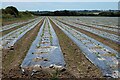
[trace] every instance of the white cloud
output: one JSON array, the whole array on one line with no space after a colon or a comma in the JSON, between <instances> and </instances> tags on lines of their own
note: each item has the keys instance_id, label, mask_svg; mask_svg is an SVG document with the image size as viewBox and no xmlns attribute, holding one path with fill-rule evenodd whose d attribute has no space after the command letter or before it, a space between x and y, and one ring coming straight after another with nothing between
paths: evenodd
<instances>
[{"instance_id":1,"label":"white cloud","mask_svg":"<svg viewBox=\"0 0 120 80\"><path fill-rule=\"evenodd\" d=\"M119 0L0 0L2 2L119 2Z\"/></svg>"}]
</instances>

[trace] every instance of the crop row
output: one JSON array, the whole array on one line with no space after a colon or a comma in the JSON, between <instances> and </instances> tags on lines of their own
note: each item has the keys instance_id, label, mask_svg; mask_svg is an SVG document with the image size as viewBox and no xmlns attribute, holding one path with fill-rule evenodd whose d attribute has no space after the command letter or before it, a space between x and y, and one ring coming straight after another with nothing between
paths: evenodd
<instances>
[{"instance_id":1,"label":"crop row","mask_svg":"<svg viewBox=\"0 0 120 80\"><path fill-rule=\"evenodd\" d=\"M59 17L62 19L67 20L71 20L77 22L81 23L79 22L91 25L96 25L104 27L107 27L118 28L118 17L61 17L63 18Z\"/></svg>"},{"instance_id":2,"label":"crop row","mask_svg":"<svg viewBox=\"0 0 120 80\"><path fill-rule=\"evenodd\" d=\"M87 21L87 20L83 22L84 21L80 21L72 19L68 19L67 21L71 21L78 24L78 23L81 24L91 26L97 28L103 29L111 31L118 32L118 26L114 27L116 26L109 27L111 26L108 27L104 25L95 23L96 22L90 22L92 23L88 22ZM65 18L64 20L66 20Z\"/></svg>"},{"instance_id":3,"label":"crop row","mask_svg":"<svg viewBox=\"0 0 120 80\"><path fill-rule=\"evenodd\" d=\"M43 20L40 18L37 19L33 22L30 23L26 25L11 32L5 35L0 38L0 45L4 48L12 48L15 43L24 35L30 30L34 28L40 21L40 19Z\"/></svg>"},{"instance_id":4,"label":"crop row","mask_svg":"<svg viewBox=\"0 0 120 80\"><path fill-rule=\"evenodd\" d=\"M100 42L99 42L88 36L74 29L69 26L59 22L59 21L54 20L54 21L59 28L70 38L74 41L72 42L75 42L83 52L86 57L94 64L98 66L102 71L105 76L110 76L116 78L118 77L118 60L116 59L120 58L118 56L118 52L117 52L109 47L105 45Z\"/></svg>"},{"instance_id":5,"label":"crop row","mask_svg":"<svg viewBox=\"0 0 120 80\"><path fill-rule=\"evenodd\" d=\"M119 36L114 34L109 33L104 31L93 28L81 25L76 24L72 22L65 21L61 20L63 21L59 20L59 21L67 24L70 23L68 24L76 27L87 31L95 34L104 38L106 38L112 40L112 41L120 43L119 40Z\"/></svg>"},{"instance_id":6,"label":"crop row","mask_svg":"<svg viewBox=\"0 0 120 80\"><path fill-rule=\"evenodd\" d=\"M29 23L37 19L37 18L33 19L32 19L25 22L20 22L7 25L3 26L2 27L1 29L0 27L0 32L13 28L26 23Z\"/></svg>"},{"instance_id":7,"label":"crop row","mask_svg":"<svg viewBox=\"0 0 120 80\"><path fill-rule=\"evenodd\" d=\"M48 69L50 68L54 68L63 69L65 67L65 63L62 53L61 49L59 45L58 39L55 33L55 32L52 27L48 19L49 18L46 18L43 23L40 29L36 38L33 42L26 56L21 65L22 71L23 73L27 73L26 72L29 68L31 71L31 75L32 75L36 72L40 70L41 68L45 68L44 69L46 68Z\"/></svg>"}]
</instances>

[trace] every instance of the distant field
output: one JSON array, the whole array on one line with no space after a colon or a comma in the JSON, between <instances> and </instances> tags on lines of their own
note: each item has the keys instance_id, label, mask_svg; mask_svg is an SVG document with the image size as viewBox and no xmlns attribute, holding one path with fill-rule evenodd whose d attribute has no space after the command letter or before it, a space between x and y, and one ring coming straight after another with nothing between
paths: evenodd
<instances>
[{"instance_id":1,"label":"distant field","mask_svg":"<svg viewBox=\"0 0 120 80\"><path fill-rule=\"evenodd\" d=\"M36 16L30 16L26 17L16 18L8 18L4 19L3 17L2 21L2 25L6 25L18 22L22 22L26 21L30 19L36 18Z\"/></svg>"}]
</instances>

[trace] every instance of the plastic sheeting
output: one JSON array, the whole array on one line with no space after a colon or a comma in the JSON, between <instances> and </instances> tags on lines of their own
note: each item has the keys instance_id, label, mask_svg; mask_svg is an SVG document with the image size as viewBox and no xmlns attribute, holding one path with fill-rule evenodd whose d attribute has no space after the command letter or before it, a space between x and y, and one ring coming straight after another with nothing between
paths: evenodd
<instances>
[{"instance_id":1,"label":"plastic sheeting","mask_svg":"<svg viewBox=\"0 0 120 80\"><path fill-rule=\"evenodd\" d=\"M118 25L117 27L118 23L118 17L101 17L103 18L99 17L61 17L63 21L64 18L64 21L68 20L66 21L71 21L77 23L84 24L90 26L96 27L107 30L118 32ZM108 25L105 25L106 24Z\"/></svg>"},{"instance_id":2,"label":"plastic sheeting","mask_svg":"<svg viewBox=\"0 0 120 80\"><path fill-rule=\"evenodd\" d=\"M7 25L3 26L2 27L1 29L0 27L0 32L2 32L2 31L10 29L23 24L31 22L37 19L37 18L33 19L32 19L28 21L24 22L20 22Z\"/></svg>"},{"instance_id":3,"label":"plastic sheeting","mask_svg":"<svg viewBox=\"0 0 120 80\"><path fill-rule=\"evenodd\" d=\"M30 30L34 28L40 21L40 18L39 18L33 22L26 25L11 32L7 34L0 38L0 46L1 44L3 48L7 48L12 46L24 35ZM42 20L42 19L41 18L41 20Z\"/></svg>"},{"instance_id":4,"label":"plastic sheeting","mask_svg":"<svg viewBox=\"0 0 120 80\"><path fill-rule=\"evenodd\" d=\"M42 25L40 29L36 38L32 44L26 56L21 65L22 70L25 71L26 68L32 68L33 71L37 70L36 67L40 69L40 67L44 68L48 68L49 69L51 67L59 68L63 68L65 67L65 63L63 55L61 49L59 45L59 42L54 30L53 29L48 19L46 19Z\"/></svg>"},{"instance_id":5,"label":"plastic sheeting","mask_svg":"<svg viewBox=\"0 0 120 80\"><path fill-rule=\"evenodd\" d=\"M118 62L117 58L119 58L118 55L119 53L116 51L105 45L100 42L99 42L88 36L68 26L57 21L54 21L57 26L72 40L74 41L83 52L84 54L90 61L101 69L103 73L103 75L108 76L112 76L110 77L116 78L120 77L118 69Z\"/></svg>"},{"instance_id":6,"label":"plastic sheeting","mask_svg":"<svg viewBox=\"0 0 120 80\"><path fill-rule=\"evenodd\" d=\"M118 35L113 34L103 31L91 28L92 27L88 27L81 25L75 24L74 22L70 22L69 20L69 24L81 29L82 29L95 34L104 38L110 39L111 40L120 44L119 37ZM68 24L68 21L65 21L63 22ZM64 21L62 20L58 20L62 22Z\"/></svg>"}]
</instances>

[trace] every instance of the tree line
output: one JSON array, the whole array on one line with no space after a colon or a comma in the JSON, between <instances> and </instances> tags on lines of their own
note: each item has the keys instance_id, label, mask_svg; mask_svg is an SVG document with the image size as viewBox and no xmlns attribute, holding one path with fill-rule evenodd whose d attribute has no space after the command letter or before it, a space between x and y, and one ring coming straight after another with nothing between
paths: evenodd
<instances>
[{"instance_id":1,"label":"tree line","mask_svg":"<svg viewBox=\"0 0 120 80\"><path fill-rule=\"evenodd\" d=\"M26 16L24 17L28 16L32 16L33 14L28 11L23 11L25 12L18 11L18 9L17 8L12 6L9 6L4 9L2 9L0 10L2 13L2 18L18 18L23 17Z\"/></svg>"},{"instance_id":2,"label":"tree line","mask_svg":"<svg viewBox=\"0 0 120 80\"><path fill-rule=\"evenodd\" d=\"M90 11L86 11L88 10L82 11L76 11L62 10L64 11L59 11L49 12L51 11L45 12L47 11L43 12L37 12L39 11L35 12L31 12L35 15L46 16L107 16L116 17L120 16L120 11L114 11L116 12L112 11L97 11L99 12L95 11L97 12L92 11L94 12ZM96 13L97 13L97 14L96 15Z\"/></svg>"},{"instance_id":3,"label":"tree line","mask_svg":"<svg viewBox=\"0 0 120 80\"><path fill-rule=\"evenodd\" d=\"M24 17L29 16L35 15L42 16L107 16L116 17L120 16L120 11L119 10L117 11L113 11L115 10L111 11L113 10L105 11L101 11L95 10L91 11L87 10L79 11L75 10L77 11L71 11L67 10L57 11L52 12L50 11L26 11L22 12L18 11L18 9L17 8L12 6L9 6L4 9L1 9L2 13L2 17L5 18L11 18L15 17L13 18L21 17L26 16Z\"/></svg>"}]
</instances>

